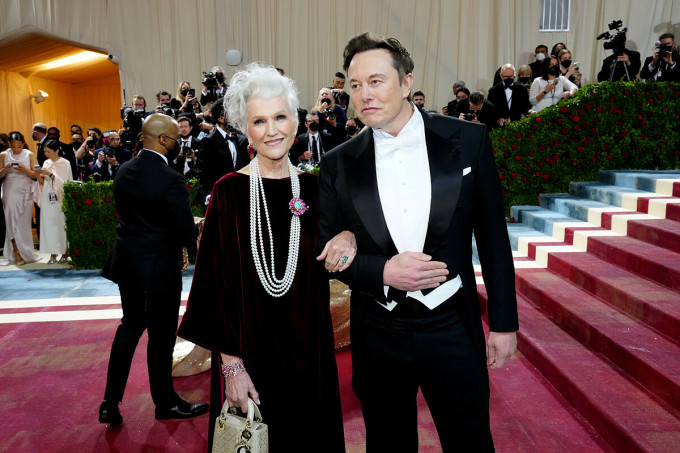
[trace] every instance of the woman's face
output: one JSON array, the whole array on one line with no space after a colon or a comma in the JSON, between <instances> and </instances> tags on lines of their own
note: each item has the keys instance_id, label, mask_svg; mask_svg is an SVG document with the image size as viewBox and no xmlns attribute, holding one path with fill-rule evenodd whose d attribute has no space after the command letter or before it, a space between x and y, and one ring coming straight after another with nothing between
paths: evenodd
<instances>
[{"instance_id":1,"label":"woman's face","mask_svg":"<svg viewBox=\"0 0 680 453\"><path fill-rule=\"evenodd\" d=\"M319 97L318 98L319 102L321 102L321 100L326 99L332 100L332 93L330 89L326 88L322 88L319 93Z\"/></svg>"},{"instance_id":2,"label":"woman's face","mask_svg":"<svg viewBox=\"0 0 680 453\"><path fill-rule=\"evenodd\" d=\"M51 160L56 161L59 157L58 153L54 150L48 147L44 147L44 153L47 158Z\"/></svg>"},{"instance_id":3,"label":"woman's face","mask_svg":"<svg viewBox=\"0 0 680 453\"><path fill-rule=\"evenodd\" d=\"M248 103L246 115L247 119L247 131L246 135L250 144L256 149L259 157L276 161L286 158L295 138L296 128L289 105L285 97L280 96L273 98L251 98Z\"/></svg>"},{"instance_id":4,"label":"woman's face","mask_svg":"<svg viewBox=\"0 0 680 453\"><path fill-rule=\"evenodd\" d=\"M10 147L13 153L15 154L19 154L23 150L23 146L24 146L23 142L19 140L13 140L11 141L10 142Z\"/></svg>"},{"instance_id":5,"label":"woman's face","mask_svg":"<svg viewBox=\"0 0 680 453\"><path fill-rule=\"evenodd\" d=\"M181 87L181 91L182 90L188 89L187 90L191 88L191 86L189 82L184 82Z\"/></svg>"}]
</instances>

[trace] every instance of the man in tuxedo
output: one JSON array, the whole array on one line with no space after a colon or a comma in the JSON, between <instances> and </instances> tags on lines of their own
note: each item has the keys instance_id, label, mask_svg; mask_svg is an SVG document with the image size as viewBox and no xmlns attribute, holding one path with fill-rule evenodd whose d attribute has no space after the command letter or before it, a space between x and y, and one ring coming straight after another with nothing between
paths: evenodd
<instances>
[{"instance_id":1,"label":"man in tuxedo","mask_svg":"<svg viewBox=\"0 0 680 453\"><path fill-rule=\"evenodd\" d=\"M321 161L321 157L336 146L338 142L337 138L330 134L319 130L319 120L317 115L313 114L307 114L305 124L307 128L307 132L297 136L297 142L293 147L293 162L296 160L302 163L306 163L312 165L316 165Z\"/></svg>"},{"instance_id":2,"label":"man in tuxedo","mask_svg":"<svg viewBox=\"0 0 680 453\"><path fill-rule=\"evenodd\" d=\"M91 173L97 175L97 180L102 181L108 181L114 179L120 166L132 158L132 152L124 147L118 132L114 130L108 131L108 143L106 146L96 150L94 154L93 162L91 168Z\"/></svg>"},{"instance_id":3,"label":"man in tuxedo","mask_svg":"<svg viewBox=\"0 0 680 453\"><path fill-rule=\"evenodd\" d=\"M659 43L656 47L654 54L646 59L640 73L640 78L647 80L651 80L663 82L675 82L680 81L680 64L678 64L680 57L676 49L673 33L664 33L659 38Z\"/></svg>"},{"instance_id":4,"label":"man in tuxedo","mask_svg":"<svg viewBox=\"0 0 680 453\"><path fill-rule=\"evenodd\" d=\"M641 66L641 60L639 52L623 48L620 54L614 53L603 60L602 68L597 75L598 82L609 81L617 82L618 81L635 81Z\"/></svg>"},{"instance_id":5,"label":"man in tuxedo","mask_svg":"<svg viewBox=\"0 0 680 453\"><path fill-rule=\"evenodd\" d=\"M471 93L469 98L460 100L456 109L454 116L462 119L486 124L489 129L498 127L497 120L498 116L495 110L495 106L489 101L485 99L483 93L478 91Z\"/></svg>"},{"instance_id":6,"label":"man in tuxedo","mask_svg":"<svg viewBox=\"0 0 680 453\"><path fill-rule=\"evenodd\" d=\"M445 107L442 108L442 114L450 116L453 116L455 110L457 106L458 100L458 92L461 90L466 88L466 85L464 81L458 81L453 84L452 88L454 95L454 99L448 103Z\"/></svg>"},{"instance_id":7,"label":"man in tuxedo","mask_svg":"<svg viewBox=\"0 0 680 453\"><path fill-rule=\"evenodd\" d=\"M200 146L200 140L190 134L193 128L192 119L188 116L181 116L177 119L180 129L180 138L179 142L180 148L180 152L175 160L170 163L170 166L188 179L197 176L196 161L196 152Z\"/></svg>"},{"instance_id":8,"label":"man in tuxedo","mask_svg":"<svg viewBox=\"0 0 680 453\"><path fill-rule=\"evenodd\" d=\"M109 362L105 395L99 410L100 423L120 424L123 420L118 405L122 400L136 346L144 330L148 331L147 361L151 394L155 407L155 419L190 418L208 411L208 403L193 404L184 400L175 392L172 377L172 357L176 336L182 285L182 247L195 243L198 233L190 208L189 194L184 178L168 166L179 150L177 142L179 127L176 121L166 115L154 114L146 119L142 128L144 148L139 155L121 168L114 181L114 192L119 223L113 248L102 275L118 284L121 297L123 317L114 337Z\"/></svg>"},{"instance_id":9,"label":"man in tuxedo","mask_svg":"<svg viewBox=\"0 0 680 453\"><path fill-rule=\"evenodd\" d=\"M351 325L353 388L361 403L366 429L367 451L418 452L416 396L420 387L432 414L444 452L460 451L489 452L494 450L489 424L489 387L487 367L501 368L514 352L518 327L513 262L504 216L500 186L486 126L421 112L410 102L413 62L407 50L395 39L365 33L351 39L344 50L344 66L348 73L352 100L363 123L372 128L323 155L320 176L320 228L319 247L323 254L332 252L328 240L345 229L353 231L358 251L348 269L338 274L338 278L351 286ZM471 240L474 230L489 301L488 312L490 332L486 345L473 267Z\"/></svg>"},{"instance_id":10,"label":"man in tuxedo","mask_svg":"<svg viewBox=\"0 0 680 453\"><path fill-rule=\"evenodd\" d=\"M215 101L211 109L211 118L215 122L215 126L211 132L201 140L201 147L198 155L197 166L199 174L199 196L204 202L204 206L206 206L214 184L225 175L238 170L248 164L250 160L247 148L247 138L243 135L230 132L227 127L228 119L225 114L222 99Z\"/></svg>"},{"instance_id":11,"label":"man in tuxedo","mask_svg":"<svg viewBox=\"0 0 680 453\"><path fill-rule=\"evenodd\" d=\"M488 99L496 108L497 118L497 122L499 126L503 126L508 122L516 121L530 114L531 105L529 99L528 91L525 86L514 81L515 69L512 64L508 63L501 67L501 82L495 85L489 90Z\"/></svg>"}]
</instances>

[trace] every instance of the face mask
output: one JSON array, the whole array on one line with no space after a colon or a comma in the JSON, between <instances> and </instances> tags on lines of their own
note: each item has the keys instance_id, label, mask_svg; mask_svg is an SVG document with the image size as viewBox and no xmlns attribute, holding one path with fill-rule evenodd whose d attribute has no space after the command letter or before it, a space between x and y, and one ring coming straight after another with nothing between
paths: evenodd
<instances>
[{"instance_id":1,"label":"face mask","mask_svg":"<svg viewBox=\"0 0 680 453\"><path fill-rule=\"evenodd\" d=\"M568 59L563 61L562 60L561 64L565 69L570 67L572 63L572 60Z\"/></svg>"},{"instance_id":2,"label":"face mask","mask_svg":"<svg viewBox=\"0 0 680 453\"><path fill-rule=\"evenodd\" d=\"M509 79L504 79L503 82L505 86L505 88L510 88L513 82L513 79L511 78L507 78Z\"/></svg>"},{"instance_id":3,"label":"face mask","mask_svg":"<svg viewBox=\"0 0 680 453\"><path fill-rule=\"evenodd\" d=\"M524 84L528 84L530 82L531 78L529 77L520 77L519 80L520 83Z\"/></svg>"},{"instance_id":4,"label":"face mask","mask_svg":"<svg viewBox=\"0 0 680 453\"><path fill-rule=\"evenodd\" d=\"M560 75L560 71L558 66L553 66L548 69L548 74L556 77Z\"/></svg>"},{"instance_id":5,"label":"face mask","mask_svg":"<svg viewBox=\"0 0 680 453\"><path fill-rule=\"evenodd\" d=\"M38 139L35 134L35 133L32 134L32 138L34 141L38 141Z\"/></svg>"},{"instance_id":6,"label":"face mask","mask_svg":"<svg viewBox=\"0 0 680 453\"><path fill-rule=\"evenodd\" d=\"M80 146L82 146L83 141L73 141L72 143L72 147L76 149L80 148Z\"/></svg>"},{"instance_id":7,"label":"face mask","mask_svg":"<svg viewBox=\"0 0 680 453\"><path fill-rule=\"evenodd\" d=\"M315 132L319 130L319 123L317 122L311 122L309 125L309 127L310 131Z\"/></svg>"},{"instance_id":8,"label":"face mask","mask_svg":"<svg viewBox=\"0 0 680 453\"><path fill-rule=\"evenodd\" d=\"M536 55L536 60L539 61L543 61L546 57L546 55L542 52L541 52Z\"/></svg>"},{"instance_id":9,"label":"face mask","mask_svg":"<svg viewBox=\"0 0 680 453\"><path fill-rule=\"evenodd\" d=\"M331 100L327 98L323 98L321 102L322 104L326 103L328 107L329 106L331 105Z\"/></svg>"},{"instance_id":10,"label":"face mask","mask_svg":"<svg viewBox=\"0 0 680 453\"><path fill-rule=\"evenodd\" d=\"M348 135L352 135L356 134L357 130L357 127L355 126L347 126L346 129L346 133L347 131Z\"/></svg>"},{"instance_id":11,"label":"face mask","mask_svg":"<svg viewBox=\"0 0 680 453\"><path fill-rule=\"evenodd\" d=\"M182 96L186 96L188 93L188 89L183 89L182 91L181 89L181 94Z\"/></svg>"}]
</instances>

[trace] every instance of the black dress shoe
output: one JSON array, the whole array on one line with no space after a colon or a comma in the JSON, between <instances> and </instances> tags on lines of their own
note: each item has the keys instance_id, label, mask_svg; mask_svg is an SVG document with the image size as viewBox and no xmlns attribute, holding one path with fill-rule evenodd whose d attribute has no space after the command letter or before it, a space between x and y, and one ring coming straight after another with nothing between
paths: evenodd
<instances>
[{"instance_id":1,"label":"black dress shoe","mask_svg":"<svg viewBox=\"0 0 680 453\"><path fill-rule=\"evenodd\" d=\"M118 403L110 401L104 400L101 404L99 410L99 422L106 424L120 424L124 421L118 407Z\"/></svg>"},{"instance_id":2,"label":"black dress shoe","mask_svg":"<svg viewBox=\"0 0 680 453\"><path fill-rule=\"evenodd\" d=\"M159 420L174 419L185 419L195 417L208 411L209 407L209 403L190 403L180 398L174 406L164 409L155 408L155 418Z\"/></svg>"}]
</instances>

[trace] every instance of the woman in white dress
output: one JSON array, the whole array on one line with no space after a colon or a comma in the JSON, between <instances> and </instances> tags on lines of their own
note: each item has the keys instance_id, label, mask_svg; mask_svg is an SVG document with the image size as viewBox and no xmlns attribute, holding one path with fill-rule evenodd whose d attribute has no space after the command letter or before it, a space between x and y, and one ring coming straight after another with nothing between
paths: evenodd
<instances>
[{"instance_id":1,"label":"woman in white dress","mask_svg":"<svg viewBox=\"0 0 680 453\"><path fill-rule=\"evenodd\" d=\"M62 264L67 263L68 249L65 227L65 215L62 211L62 207L64 192L63 187L64 183L70 180L72 175L70 163L60 155L59 143L55 140L47 140L44 145L44 151L47 158L38 174L38 203L41 208L40 231L40 251L45 254L50 252L51 256L47 264L56 264L58 254L63 255L58 262Z\"/></svg>"},{"instance_id":2,"label":"woman in white dress","mask_svg":"<svg viewBox=\"0 0 680 453\"><path fill-rule=\"evenodd\" d=\"M560 100L570 98L579 88L562 75L561 77L559 66L550 66L545 73L540 77L535 78L531 86L529 97L530 102L533 106L532 110L538 112L550 106L557 104Z\"/></svg>"},{"instance_id":3,"label":"woman in white dress","mask_svg":"<svg viewBox=\"0 0 680 453\"><path fill-rule=\"evenodd\" d=\"M34 180L38 177L35 169L38 165L36 157L30 150L26 149L23 135L13 130L10 134L10 149L0 152L0 179L4 178L1 197L6 224L6 234L3 253L4 259L0 260L0 265L7 265L12 263L19 265L36 261L34 249L31 224L33 207Z\"/></svg>"}]
</instances>

